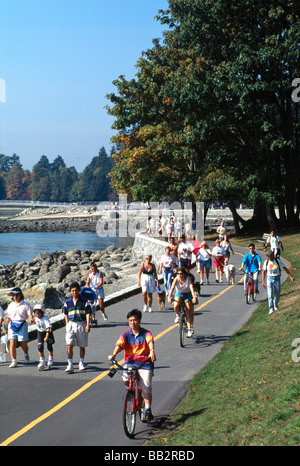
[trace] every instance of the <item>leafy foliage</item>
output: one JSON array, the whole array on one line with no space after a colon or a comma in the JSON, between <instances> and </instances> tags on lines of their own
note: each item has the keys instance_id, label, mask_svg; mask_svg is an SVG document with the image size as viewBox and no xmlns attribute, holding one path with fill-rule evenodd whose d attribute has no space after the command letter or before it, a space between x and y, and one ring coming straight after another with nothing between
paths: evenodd
<instances>
[{"instance_id":1,"label":"leafy foliage","mask_svg":"<svg viewBox=\"0 0 300 466\"><path fill-rule=\"evenodd\" d=\"M291 101L291 81L299 73L299 46L300 40L299 19L294 2L278 0L268 2L253 0L230 2L226 0L169 0L169 11L159 11L158 19L169 28L164 33L163 43L154 39L152 49L147 50L138 61L136 78L128 81L122 75L114 83L118 91L107 96L113 105L107 111L115 117L114 129L120 131L113 140L121 146L114 156L116 165L110 176L115 189L126 192L138 200L149 200L154 194L158 198L169 199L190 197L194 200L213 201L220 197L234 207L235 201L246 201L254 207L279 204L281 225L295 225L299 220L299 108ZM296 215L294 209L295 198L297 205Z\"/></svg>"}]
</instances>

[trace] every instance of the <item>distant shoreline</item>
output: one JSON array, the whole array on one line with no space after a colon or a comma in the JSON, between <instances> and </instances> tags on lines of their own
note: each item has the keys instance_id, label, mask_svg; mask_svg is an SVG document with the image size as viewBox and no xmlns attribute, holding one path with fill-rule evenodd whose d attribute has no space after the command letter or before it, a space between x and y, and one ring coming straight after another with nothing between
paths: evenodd
<instances>
[{"instance_id":1,"label":"distant shoreline","mask_svg":"<svg viewBox=\"0 0 300 466\"><path fill-rule=\"evenodd\" d=\"M34 218L30 220L12 220L0 222L0 233L25 232L68 232L72 231L95 232L97 223L100 218L84 217L62 217L60 218Z\"/></svg>"},{"instance_id":2,"label":"distant shoreline","mask_svg":"<svg viewBox=\"0 0 300 466\"><path fill-rule=\"evenodd\" d=\"M95 208L87 208L75 206L67 209L60 208L24 209L15 210L10 208L0 208L0 233L23 232L68 232L72 231L95 232L99 220L107 221L119 213L112 210L99 210ZM218 225L222 219L228 225L232 225L232 216L229 209L209 209L206 224L213 227ZM145 221L145 226L147 216L152 214L155 218L157 213L154 209L147 211L141 211L141 222ZM245 209L239 212L242 217L247 218L251 218L252 210ZM129 219L137 213L130 210L126 212Z\"/></svg>"}]
</instances>

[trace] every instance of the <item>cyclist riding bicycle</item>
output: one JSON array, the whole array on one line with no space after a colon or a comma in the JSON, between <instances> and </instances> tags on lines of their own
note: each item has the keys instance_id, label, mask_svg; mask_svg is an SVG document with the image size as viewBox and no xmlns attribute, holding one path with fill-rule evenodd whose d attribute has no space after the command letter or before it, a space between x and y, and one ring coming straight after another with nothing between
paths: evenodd
<instances>
[{"instance_id":1,"label":"cyclist riding bicycle","mask_svg":"<svg viewBox=\"0 0 300 466\"><path fill-rule=\"evenodd\" d=\"M116 343L116 345L112 354L108 356L109 360L115 359L117 354L124 350L125 352L125 362L124 367L137 367L150 357L152 362L144 364L142 369L138 370L140 381L140 386L142 389L145 402L145 420L149 421L153 419L151 408L152 400L152 387L153 365L156 359L154 348L154 339L151 332L141 327L140 325L142 318L142 312L136 309L134 309L127 314L128 322L130 329L122 333ZM128 375L126 371L123 372L123 380L126 386L128 386Z\"/></svg>"},{"instance_id":2,"label":"cyclist riding bicycle","mask_svg":"<svg viewBox=\"0 0 300 466\"><path fill-rule=\"evenodd\" d=\"M171 289L168 295L168 302L172 303L172 294L174 290L176 291L174 303L174 310L176 314L175 323L179 322L180 312L180 298L184 301L186 306L187 324L187 337L191 338L194 332L193 328L194 314L194 305L197 301L197 295L194 289L192 277L188 273L184 267L180 267L177 273L177 277L173 281Z\"/></svg>"},{"instance_id":3,"label":"cyclist riding bicycle","mask_svg":"<svg viewBox=\"0 0 300 466\"><path fill-rule=\"evenodd\" d=\"M246 295L246 287L249 273L253 273L254 289L257 294L258 292L258 275L261 270L262 261L260 256L255 250L255 246L252 242L249 246L249 253L248 253L243 257L241 266L239 270L243 270L247 273L245 273L244 284L244 291Z\"/></svg>"}]
</instances>

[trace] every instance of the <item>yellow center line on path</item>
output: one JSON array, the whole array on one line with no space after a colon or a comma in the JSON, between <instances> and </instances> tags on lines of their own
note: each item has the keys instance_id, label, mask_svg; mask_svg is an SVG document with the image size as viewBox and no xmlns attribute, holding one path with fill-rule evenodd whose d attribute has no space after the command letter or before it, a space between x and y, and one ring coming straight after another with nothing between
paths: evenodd
<instances>
[{"instance_id":1,"label":"yellow center line on path","mask_svg":"<svg viewBox=\"0 0 300 466\"><path fill-rule=\"evenodd\" d=\"M69 403L79 396L93 385L109 374L109 370L103 371L103 373L84 385L79 389L60 403L36 419L1 443L0 446L7 446L14 441L26 433L40 423L61 409ZM195 309L195 312L199 311L212 302L220 297L236 285L237 283L226 288L218 294ZM176 324L169 327L165 330L156 336L154 339L156 341L169 332L175 328L179 326L177 322ZM238 282L239 283L243 281L244 277ZM122 365L124 361L123 359L120 363Z\"/></svg>"}]
</instances>

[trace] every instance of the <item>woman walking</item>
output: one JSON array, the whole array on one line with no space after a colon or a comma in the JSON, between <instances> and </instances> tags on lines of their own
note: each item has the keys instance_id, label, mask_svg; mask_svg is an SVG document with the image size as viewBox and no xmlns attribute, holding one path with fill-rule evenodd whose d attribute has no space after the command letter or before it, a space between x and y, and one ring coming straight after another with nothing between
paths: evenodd
<instances>
[{"instance_id":1,"label":"woman walking","mask_svg":"<svg viewBox=\"0 0 300 466\"><path fill-rule=\"evenodd\" d=\"M176 266L176 257L172 254L171 253L171 247L167 246L165 250L165 254L162 255L160 263L159 274L163 271L163 277L165 288L167 295L170 291L172 282L172 278L173 272Z\"/></svg>"},{"instance_id":2,"label":"woman walking","mask_svg":"<svg viewBox=\"0 0 300 466\"><path fill-rule=\"evenodd\" d=\"M199 250L196 257L196 261L199 263L200 271L200 284L204 284L204 272L205 270L206 278L206 284L209 284L209 276L211 265L211 258L212 254L211 250L208 245L207 242L203 241L200 246Z\"/></svg>"},{"instance_id":3,"label":"woman walking","mask_svg":"<svg viewBox=\"0 0 300 466\"><path fill-rule=\"evenodd\" d=\"M16 287L10 292L13 301L8 306L6 314L7 318L8 336L10 343L10 354L12 361L9 367L13 368L17 367L16 354L18 341L25 355L25 363L29 364L28 343L29 338L28 335L28 327L27 320L29 317L30 324L34 324L33 310L28 303L24 301L24 297L20 288Z\"/></svg>"},{"instance_id":4,"label":"woman walking","mask_svg":"<svg viewBox=\"0 0 300 466\"><path fill-rule=\"evenodd\" d=\"M140 267L138 277L138 286L142 286L142 291L143 299L144 303L143 312L147 312L147 305L150 313L152 311L153 294L157 289L158 284L159 286L156 269L155 265L151 262L152 258L152 255L147 255L144 262Z\"/></svg>"},{"instance_id":5,"label":"woman walking","mask_svg":"<svg viewBox=\"0 0 300 466\"><path fill-rule=\"evenodd\" d=\"M213 261L215 268L216 282L218 282L222 283L223 272L224 264L225 257L223 248L220 245L221 241L217 239L215 243L216 245L212 250Z\"/></svg>"}]
</instances>

